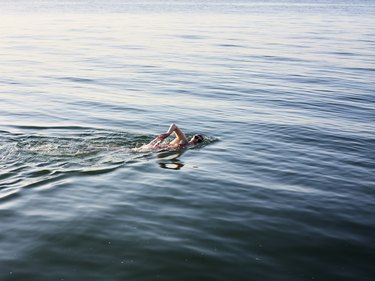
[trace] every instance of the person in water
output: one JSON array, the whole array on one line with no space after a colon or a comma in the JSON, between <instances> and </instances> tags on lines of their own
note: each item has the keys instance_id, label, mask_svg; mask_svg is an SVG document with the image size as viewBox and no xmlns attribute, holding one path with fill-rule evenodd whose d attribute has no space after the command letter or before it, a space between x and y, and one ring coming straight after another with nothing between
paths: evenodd
<instances>
[{"instance_id":1,"label":"person in water","mask_svg":"<svg viewBox=\"0 0 375 281\"><path fill-rule=\"evenodd\" d=\"M181 129L176 126L176 124L171 124L167 132L159 135L152 141L148 144L149 147L158 148L169 148L173 149L178 148L183 148L189 145L195 145L203 141L203 136L199 134L194 135L189 141L186 136L182 131ZM161 143L164 139L168 138L173 132L175 135L175 137L172 141L167 144L163 143Z\"/></svg>"}]
</instances>

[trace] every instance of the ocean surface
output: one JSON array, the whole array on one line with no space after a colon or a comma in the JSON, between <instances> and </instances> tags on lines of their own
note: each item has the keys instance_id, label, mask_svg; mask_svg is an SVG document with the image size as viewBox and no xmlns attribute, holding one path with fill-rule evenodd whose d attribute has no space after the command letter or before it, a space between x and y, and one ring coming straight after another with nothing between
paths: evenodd
<instances>
[{"instance_id":1,"label":"ocean surface","mask_svg":"<svg viewBox=\"0 0 375 281\"><path fill-rule=\"evenodd\" d=\"M375 1L277 1L224 0L98 1L79 0L63 1L0 1L0 280L45 281L49 280L220 281L375 280ZM189 136L198 133L205 135L204 144L184 150L158 152L134 150L167 130L171 123L175 123Z\"/></svg>"}]
</instances>

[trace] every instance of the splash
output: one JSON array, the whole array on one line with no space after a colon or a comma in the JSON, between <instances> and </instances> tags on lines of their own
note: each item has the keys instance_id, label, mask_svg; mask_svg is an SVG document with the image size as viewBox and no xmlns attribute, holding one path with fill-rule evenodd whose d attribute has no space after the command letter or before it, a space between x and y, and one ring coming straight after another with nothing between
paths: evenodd
<instances>
[{"instance_id":1,"label":"splash","mask_svg":"<svg viewBox=\"0 0 375 281\"><path fill-rule=\"evenodd\" d=\"M0 131L0 157L1 161L0 168L0 199L11 197L21 189L41 186L61 180L74 175L94 175L113 171L125 165L153 157L158 159L157 163L163 168L168 168L172 167L179 168L183 165L178 158L187 150L161 150L145 149L143 145L147 143L155 136L134 134L126 132L102 130L87 128L52 128L47 129L33 128L22 128L23 133L13 133L6 131ZM214 139L207 138L204 142L188 149L195 149L200 148L216 140Z\"/></svg>"},{"instance_id":2,"label":"splash","mask_svg":"<svg viewBox=\"0 0 375 281\"><path fill-rule=\"evenodd\" d=\"M69 133L66 128L43 130L43 128L22 128L23 133L13 133L5 131L0 131L0 157L1 161L0 168L0 199L8 198L24 188L36 187L55 182L73 175L89 175L109 172L118 168L135 158L130 152L130 148L135 146L143 136L138 136L127 133L110 131L77 128L75 129L69 128Z\"/></svg>"}]
</instances>

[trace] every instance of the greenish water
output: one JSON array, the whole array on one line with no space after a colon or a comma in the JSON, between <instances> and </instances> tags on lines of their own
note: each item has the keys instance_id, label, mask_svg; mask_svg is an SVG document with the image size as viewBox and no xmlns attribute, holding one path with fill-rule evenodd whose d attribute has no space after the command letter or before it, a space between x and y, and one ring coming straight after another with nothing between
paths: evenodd
<instances>
[{"instance_id":1,"label":"greenish water","mask_svg":"<svg viewBox=\"0 0 375 281\"><path fill-rule=\"evenodd\" d=\"M105 3L100 1L1 1L0 43L0 280L288 280L373 280L375 191L374 134L375 5L370 1L312 1L241 1L127 2L112 0ZM183 151L157 152L138 152L134 150L168 129L171 122L177 123L189 136L201 132L206 138L205 144Z\"/></svg>"}]
</instances>

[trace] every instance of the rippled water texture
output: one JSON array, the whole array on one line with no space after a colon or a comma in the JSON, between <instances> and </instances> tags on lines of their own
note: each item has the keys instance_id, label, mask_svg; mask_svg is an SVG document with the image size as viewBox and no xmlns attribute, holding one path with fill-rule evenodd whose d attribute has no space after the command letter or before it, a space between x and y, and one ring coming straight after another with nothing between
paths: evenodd
<instances>
[{"instance_id":1,"label":"rippled water texture","mask_svg":"<svg viewBox=\"0 0 375 281\"><path fill-rule=\"evenodd\" d=\"M0 280L181 280L206 280L374 280L373 262L375 247L374 201L375 97L375 4L371 1L173 1L152 3L148 1L1 1L0 41ZM199 146L177 151L141 151L136 149L167 129L173 121L189 136L199 133L205 135L205 142Z\"/></svg>"}]
</instances>

